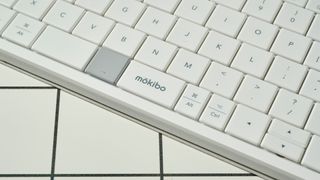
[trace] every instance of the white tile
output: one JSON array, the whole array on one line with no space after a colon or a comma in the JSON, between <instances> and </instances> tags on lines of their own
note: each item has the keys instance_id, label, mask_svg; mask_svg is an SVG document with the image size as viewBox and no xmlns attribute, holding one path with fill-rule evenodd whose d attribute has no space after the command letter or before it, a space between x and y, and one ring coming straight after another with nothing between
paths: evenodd
<instances>
[{"instance_id":1,"label":"white tile","mask_svg":"<svg viewBox=\"0 0 320 180\"><path fill-rule=\"evenodd\" d=\"M0 177L0 180L50 180L50 177Z\"/></svg>"},{"instance_id":2,"label":"white tile","mask_svg":"<svg viewBox=\"0 0 320 180\"><path fill-rule=\"evenodd\" d=\"M56 177L55 180L160 180L160 177Z\"/></svg>"},{"instance_id":3,"label":"white tile","mask_svg":"<svg viewBox=\"0 0 320 180\"><path fill-rule=\"evenodd\" d=\"M79 173L83 174L90 173L159 173L159 151L158 134L150 130L103 109L97 107L80 99L62 92L61 97L61 109L59 119L59 126L56 162L56 173Z\"/></svg>"},{"instance_id":4,"label":"white tile","mask_svg":"<svg viewBox=\"0 0 320 180\"><path fill-rule=\"evenodd\" d=\"M0 122L0 140L1 144L0 153L0 174L5 174L50 173L51 167L55 115L56 99L56 90L11 90L0 89L0 113L1 117Z\"/></svg>"},{"instance_id":5,"label":"white tile","mask_svg":"<svg viewBox=\"0 0 320 180\"><path fill-rule=\"evenodd\" d=\"M0 64L0 86L40 86L50 86L33 78L15 70L4 65Z\"/></svg>"},{"instance_id":6,"label":"white tile","mask_svg":"<svg viewBox=\"0 0 320 180\"><path fill-rule=\"evenodd\" d=\"M212 177L165 177L164 180L262 180L261 178L254 176L242 176L234 177L230 177L224 176L226 177L220 176L216 176Z\"/></svg>"},{"instance_id":7,"label":"white tile","mask_svg":"<svg viewBox=\"0 0 320 180\"><path fill-rule=\"evenodd\" d=\"M216 158L210 156L197 150L166 137L163 137L163 147L164 169L164 173L247 173L240 169L222 161Z\"/></svg>"}]
</instances>

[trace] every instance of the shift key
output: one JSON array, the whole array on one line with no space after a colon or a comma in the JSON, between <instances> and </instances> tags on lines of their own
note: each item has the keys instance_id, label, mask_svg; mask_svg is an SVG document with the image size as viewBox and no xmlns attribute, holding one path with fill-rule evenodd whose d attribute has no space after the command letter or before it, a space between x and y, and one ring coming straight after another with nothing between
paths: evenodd
<instances>
[{"instance_id":1,"label":"shift key","mask_svg":"<svg viewBox=\"0 0 320 180\"><path fill-rule=\"evenodd\" d=\"M131 61L131 62L122 76L118 82L118 86L137 95L145 98L168 108L172 109L175 104L180 96L185 86L185 82L181 80L164 73L142 64L135 61Z\"/></svg>"}]
</instances>

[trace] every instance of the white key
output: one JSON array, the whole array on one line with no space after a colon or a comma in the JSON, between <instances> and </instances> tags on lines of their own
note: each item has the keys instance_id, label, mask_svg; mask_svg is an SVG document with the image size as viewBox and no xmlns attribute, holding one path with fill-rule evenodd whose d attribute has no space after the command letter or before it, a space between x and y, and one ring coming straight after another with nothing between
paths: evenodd
<instances>
[{"instance_id":1,"label":"white key","mask_svg":"<svg viewBox=\"0 0 320 180\"><path fill-rule=\"evenodd\" d=\"M320 42L314 41L306 59L304 63L306 65L319 71L320 71Z\"/></svg>"},{"instance_id":2,"label":"white key","mask_svg":"<svg viewBox=\"0 0 320 180\"><path fill-rule=\"evenodd\" d=\"M311 113L309 117L306 125L305 128L307 130L314 134L320 135L320 117L319 119L320 115L320 103L316 103L318 104L315 104Z\"/></svg>"},{"instance_id":3,"label":"white key","mask_svg":"<svg viewBox=\"0 0 320 180\"><path fill-rule=\"evenodd\" d=\"M320 41L320 32L319 34L320 30L320 14L317 14L313 21L313 23L311 25L307 34L307 36L312 38L318 41Z\"/></svg>"},{"instance_id":4,"label":"white key","mask_svg":"<svg viewBox=\"0 0 320 180\"><path fill-rule=\"evenodd\" d=\"M146 33L157 37L161 39L165 39L169 33L173 26L176 21L176 17L170 14L154 8L149 6L137 24L135 28L140 30Z\"/></svg>"},{"instance_id":5,"label":"white key","mask_svg":"<svg viewBox=\"0 0 320 180\"><path fill-rule=\"evenodd\" d=\"M279 56L276 56L275 60L274 60L268 73L265 79L279 86L293 91L296 92L298 91L304 79L307 72L307 67L293 62Z\"/></svg>"},{"instance_id":6,"label":"white key","mask_svg":"<svg viewBox=\"0 0 320 180\"><path fill-rule=\"evenodd\" d=\"M283 27L301 34L305 34L313 18L313 12L310 11L300 7L294 5L289 3L284 3L275 21L275 24L281 27Z\"/></svg>"},{"instance_id":7,"label":"white key","mask_svg":"<svg viewBox=\"0 0 320 180\"><path fill-rule=\"evenodd\" d=\"M250 45L245 43L243 43L232 63L231 66L232 67L248 74L250 74L257 77L261 79L262 78L264 77L273 59L273 57L272 53Z\"/></svg>"},{"instance_id":8,"label":"white key","mask_svg":"<svg viewBox=\"0 0 320 180\"><path fill-rule=\"evenodd\" d=\"M311 133L308 132L289 124L277 119L273 119L271 124L269 128L268 133L275 136L283 139L291 143L303 148L306 148L309 142L310 136L311 138Z\"/></svg>"},{"instance_id":9,"label":"white key","mask_svg":"<svg viewBox=\"0 0 320 180\"><path fill-rule=\"evenodd\" d=\"M71 5L71 4L64 1L57 1L44 18L43 21L51 25L61 29L69 32L73 29L80 18L84 12L85 11L81 8L76 6Z\"/></svg>"},{"instance_id":10,"label":"white key","mask_svg":"<svg viewBox=\"0 0 320 180\"><path fill-rule=\"evenodd\" d=\"M73 35L74 34L87 40L100 45L111 31L115 24L112 20L102 17L90 12L87 12L73 31Z\"/></svg>"},{"instance_id":11,"label":"white key","mask_svg":"<svg viewBox=\"0 0 320 180\"><path fill-rule=\"evenodd\" d=\"M245 0L216 0L214 1L220 4L222 4L228 7L230 7L237 10L240 10L243 6L245 2Z\"/></svg>"},{"instance_id":12,"label":"white key","mask_svg":"<svg viewBox=\"0 0 320 180\"><path fill-rule=\"evenodd\" d=\"M210 64L210 60L201 56L188 51L183 49L180 49L167 71L168 73L173 75L188 82L195 84L198 84L206 71Z\"/></svg>"},{"instance_id":13,"label":"white key","mask_svg":"<svg viewBox=\"0 0 320 180\"><path fill-rule=\"evenodd\" d=\"M204 24L208 18L212 11L214 7L214 3L207 0L183 0L178 7L175 12L175 15L179 16L194 22L195 23Z\"/></svg>"},{"instance_id":14,"label":"white key","mask_svg":"<svg viewBox=\"0 0 320 180\"><path fill-rule=\"evenodd\" d=\"M206 39L202 45L199 51L199 55L200 54L207 57L212 59L225 65L229 65L236 53L240 46L240 41L237 40L229 37L225 35L212 31L211 30Z\"/></svg>"},{"instance_id":15,"label":"white key","mask_svg":"<svg viewBox=\"0 0 320 180\"><path fill-rule=\"evenodd\" d=\"M193 85L189 84L186 88L180 99L174 109L176 111L193 119L198 119L207 102L209 99L209 91L203 89Z\"/></svg>"},{"instance_id":16,"label":"white key","mask_svg":"<svg viewBox=\"0 0 320 180\"><path fill-rule=\"evenodd\" d=\"M314 135L311 140L308 148L305 153L304 157L302 161L302 165L306 166L317 171L320 171L320 158L319 154L320 150L320 137L315 135Z\"/></svg>"},{"instance_id":17,"label":"white key","mask_svg":"<svg viewBox=\"0 0 320 180\"><path fill-rule=\"evenodd\" d=\"M44 23L40 22L29 17L21 14L18 14L15 18L3 33L3 37L4 37L14 42L26 47L30 47L35 40L41 32L44 26Z\"/></svg>"},{"instance_id":18,"label":"white key","mask_svg":"<svg viewBox=\"0 0 320 180\"><path fill-rule=\"evenodd\" d=\"M150 5L166 11L169 12L173 12L177 7L181 0L160 0L162 1L156 0L144 0L144 3L146 3Z\"/></svg>"},{"instance_id":19,"label":"white key","mask_svg":"<svg viewBox=\"0 0 320 180\"><path fill-rule=\"evenodd\" d=\"M185 82L162 72L156 70L145 65L139 63L135 61L132 61L123 74L119 81L117 85L122 88L159 104L172 109L175 104L183 90L185 85Z\"/></svg>"},{"instance_id":20,"label":"white key","mask_svg":"<svg viewBox=\"0 0 320 180\"><path fill-rule=\"evenodd\" d=\"M225 131L229 134L234 136L238 138L253 144L256 145L260 144L261 141L267 129L270 122L270 117L264 114L247 107L240 104L239 104L236 109L231 118L227 126Z\"/></svg>"},{"instance_id":21,"label":"white key","mask_svg":"<svg viewBox=\"0 0 320 180\"><path fill-rule=\"evenodd\" d=\"M107 11L105 15L106 16L117 21L125 24L129 26L134 26L142 14L145 8L145 4L142 3L134 0L115 0Z\"/></svg>"},{"instance_id":22,"label":"white key","mask_svg":"<svg viewBox=\"0 0 320 180\"><path fill-rule=\"evenodd\" d=\"M70 3L73 3L77 0L64 0Z\"/></svg>"},{"instance_id":23,"label":"white key","mask_svg":"<svg viewBox=\"0 0 320 180\"><path fill-rule=\"evenodd\" d=\"M300 95L301 94L305 96L315 100L319 102L320 102L320 72L310 69L308 74L300 91Z\"/></svg>"},{"instance_id":24,"label":"white key","mask_svg":"<svg viewBox=\"0 0 320 180\"><path fill-rule=\"evenodd\" d=\"M135 61L136 60L162 71L166 70L171 61L175 55L177 51L177 47L164 41L158 39L151 36L148 36L148 37L145 41L135 57Z\"/></svg>"},{"instance_id":25,"label":"white key","mask_svg":"<svg viewBox=\"0 0 320 180\"><path fill-rule=\"evenodd\" d=\"M242 11L257 18L267 21L271 23L274 19L282 4L282 1L280 0L248 0L245 5Z\"/></svg>"},{"instance_id":26,"label":"white key","mask_svg":"<svg viewBox=\"0 0 320 180\"><path fill-rule=\"evenodd\" d=\"M274 117L278 118L296 126L301 127L303 127L305 123L313 105L313 103L311 100L304 97L283 89L280 89L280 90L273 104L269 113Z\"/></svg>"},{"instance_id":27,"label":"white key","mask_svg":"<svg viewBox=\"0 0 320 180\"><path fill-rule=\"evenodd\" d=\"M2 6L0 6L0 36L1 34L1 33L7 25L12 18L15 13L13 10L6 8Z\"/></svg>"},{"instance_id":28,"label":"white key","mask_svg":"<svg viewBox=\"0 0 320 180\"><path fill-rule=\"evenodd\" d=\"M184 48L188 49L192 51L197 51L199 47L204 39L206 35L208 30L205 28L196 24L192 23L189 21L183 19L179 19L171 32L166 40L177 45Z\"/></svg>"},{"instance_id":29,"label":"white key","mask_svg":"<svg viewBox=\"0 0 320 180\"><path fill-rule=\"evenodd\" d=\"M304 148L298 146L291 143L287 141L267 133L264 138L261 145L262 147L267 149L275 153L287 158L296 162L299 162L301 159L304 152Z\"/></svg>"},{"instance_id":30,"label":"white key","mask_svg":"<svg viewBox=\"0 0 320 180\"><path fill-rule=\"evenodd\" d=\"M218 63L212 63L202 81L200 85L200 86L220 95L221 95L230 99L233 97L243 77L242 73L228 67L222 65Z\"/></svg>"},{"instance_id":31,"label":"white key","mask_svg":"<svg viewBox=\"0 0 320 180\"><path fill-rule=\"evenodd\" d=\"M103 45L113 50L130 57L133 57L141 45L146 35L143 33L139 31L132 29L131 28L121 24L116 24L116 25L106 40Z\"/></svg>"},{"instance_id":32,"label":"white key","mask_svg":"<svg viewBox=\"0 0 320 180\"><path fill-rule=\"evenodd\" d=\"M307 53L312 42L311 39L293 32L283 29L281 29L271 49L271 51L277 54L293 60L299 63L302 63Z\"/></svg>"},{"instance_id":33,"label":"white key","mask_svg":"<svg viewBox=\"0 0 320 180\"><path fill-rule=\"evenodd\" d=\"M277 92L277 87L267 82L255 78L248 75L246 75L234 99L236 101L258 110L266 113L269 109L274 99Z\"/></svg>"},{"instance_id":34,"label":"white key","mask_svg":"<svg viewBox=\"0 0 320 180\"><path fill-rule=\"evenodd\" d=\"M320 13L320 1L318 0L309 0L307 6L306 4L306 8L311 10L317 13Z\"/></svg>"},{"instance_id":35,"label":"white key","mask_svg":"<svg viewBox=\"0 0 320 180\"><path fill-rule=\"evenodd\" d=\"M112 0L89 0L91 1L85 0L77 0L75 3L76 5L81 6L81 7L91 11L95 12L99 14L101 14L105 13L106 9L111 5Z\"/></svg>"},{"instance_id":36,"label":"white key","mask_svg":"<svg viewBox=\"0 0 320 180\"><path fill-rule=\"evenodd\" d=\"M235 103L234 102L230 100L215 94L214 94L202 114L199 121L209 126L217 129L222 131L225 127L230 118L235 107Z\"/></svg>"},{"instance_id":37,"label":"white key","mask_svg":"<svg viewBox=\"0 0 320 180\"><path fill-rule=\"evenodd\" d=\"M0 4L5 5L3 6L12 7L14 5L17 0L0 0Z\"/></svg>"},{"instance_id":38,"label":"white key","mask_svg":"<svg viewBox=\"0 0 320 180\"><path fill-rule=\"evenodd\" d=\"M55 1L51 0L43 0L39 1L33 0L20 0L15 4L16 5L12 8L18 11L28 15L37 19L41 19L43 16L48 10L53 3Z\"/></svg>"},{"instance_id":39,"label":"white key","mask_svg":"<svg viewBox=\"0 0 320 180\"><path fill-rule=\"evenodd\" d=\"M236 37L241 29L246 17L245 14L239 12L223 6L219 5L217 5L211 16L206 24L206 26L215 30L221 33L223 33L227 35L232 37Z\"/></svg>"},{"instance_id":40,"label":"white key","mask_svg":"<svg viewBox=\"0 0 320 180\"><path fill-rule=\"evenodd\" d=\"M286 0L284 1L290 2L299 6L304 7L306 4L308 0Z\"/></svg>"},{"instance_id":41,"label":"white key","mask_svg":"<svg viewBox=\"0 0 320 180\"><path fill-rule=\"evenodd\" d=\"M246 22L240 33L238 37L238 39L261 48L268 50L273 42L274 39L278 31L278 30L277 26L265 22L257 19L256 18L248 17Z\"/></svg>"},{"instance_id":42,"label":"white key","mask_svg":"<svg viewBox=\"0 0 320 180\"><path fill-rule=\"evenodd\" d=\"M64 64L66 64L79 70L83 70L86 65L91 58L94 54L97 48L97 46L93 44L62 31L52 27L48 26L33 45L32 49L40 53L55 59Z\"/></svg>"}]
</instances>

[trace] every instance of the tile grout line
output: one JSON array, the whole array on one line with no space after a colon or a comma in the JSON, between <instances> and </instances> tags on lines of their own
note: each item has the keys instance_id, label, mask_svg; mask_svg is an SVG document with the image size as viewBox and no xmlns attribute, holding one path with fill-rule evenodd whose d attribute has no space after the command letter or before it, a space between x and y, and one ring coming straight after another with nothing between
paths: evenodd
<instances>
[{"instance_id":1,"label":"tile grout line","mask_svg":"<svg viewBox=\"0 0 320 180\"><path fill-rule=\"evenodd\" d=\"M163 163L163 142L162 135L163 134L159 133L159 155L160 171L160 180L164 180L164 176Z\"/></svg>"},{"instance_id":2,"label":"tile grout line","mask_svg":"<svg viewBox=\"0 0 320 180\"><path fill-rule=\"evenodd\" d=\"M51 171L51 176L50 180L54 180L55 168L56 153L57 141L58 125L59 114L60 106L60 94L61 90L59 89L57 89L56 102L56 106L55 119L54 130L53 147L52 154Z\"/></svg>"}]
</instances>

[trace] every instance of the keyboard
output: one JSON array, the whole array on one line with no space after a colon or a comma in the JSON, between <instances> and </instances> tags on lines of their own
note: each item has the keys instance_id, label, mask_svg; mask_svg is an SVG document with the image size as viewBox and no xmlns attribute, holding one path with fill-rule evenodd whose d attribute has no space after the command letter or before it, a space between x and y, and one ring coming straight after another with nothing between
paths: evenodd
<instances>
[{"instance_id":1,"label":"keyboard","mask_svg":"<svg viewBox=\"0 0 320 180\"><path fill-rule=\"evenodd\" d=\"M201 148L207 153L235 163L248 170L268 179L320 179L320 0L314 0L160 0L0 0L0 55L1 63L23 71L94 103L126 115L147 126Z\"/></svg>"}]
</instances>

